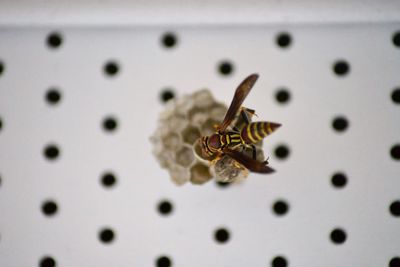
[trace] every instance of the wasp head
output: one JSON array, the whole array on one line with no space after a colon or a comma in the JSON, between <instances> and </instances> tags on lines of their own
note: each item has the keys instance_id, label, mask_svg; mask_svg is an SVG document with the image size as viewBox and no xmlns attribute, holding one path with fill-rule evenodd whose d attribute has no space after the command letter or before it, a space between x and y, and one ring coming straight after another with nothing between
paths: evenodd
<instances>
[{"instance_id":1,"label":"wasp head","mask_svg":"<svg viewBox=\"0 0 400 267\"><path fill-rule=\"evenodd\" d=\"M220 135L217 133L215 133L210 136L208 140L208 147L215 152L221 148Z\"/></svg>"},{"instance_id":2,"label":"wasp head","mask_svg":"<svg viewBox=\"0 0 400 267\"><path fill-rule=\"evenodd\" d=\"M202 149L203 156L208 156L208 157L213 155L217 152L218 152L221 147L220 136L220 135L216 133L209 136L205 136L200 139L200 141Z\"/></svg>"}]
</instances>

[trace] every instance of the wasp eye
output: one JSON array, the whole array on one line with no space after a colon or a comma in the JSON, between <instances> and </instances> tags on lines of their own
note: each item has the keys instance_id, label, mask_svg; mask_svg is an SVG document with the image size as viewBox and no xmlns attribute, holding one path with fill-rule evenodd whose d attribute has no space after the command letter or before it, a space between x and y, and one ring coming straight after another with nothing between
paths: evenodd
<instances>
[{"instance_id":1,"label":"wasp eye","mask_svg":"<svg viewBox=\"0 0 400 267\"><path fill-rule=\"evenodd\" d=\"M212 134L214 135L210 136L208 146L213 148L216 149L220 148L221 146L220 140L220 136L217 134Z\"/></svg>"}]
</instances>

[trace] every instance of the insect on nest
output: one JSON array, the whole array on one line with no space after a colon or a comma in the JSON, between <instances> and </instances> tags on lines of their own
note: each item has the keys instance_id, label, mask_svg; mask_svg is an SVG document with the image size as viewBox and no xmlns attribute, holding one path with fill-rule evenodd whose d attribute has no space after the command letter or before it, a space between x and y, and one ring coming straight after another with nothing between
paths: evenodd
<instances>
[{"instance_id":1,"label":"insect on nest","mask_svg":"<svg viewBox=\"0 0 400 267\"><path fill-rule=\"evenodd\" d=\"M257 160L257 149L255 145L282 125L281 124L272 122L265 121L251 122L251 119L256 111L242 106L242 104L257 80L259 75L253 74L245 79L238 87L235 92L233 99L229 107L221 124L215 127L216 131L211 135L201 137L198 141L201 145L201 149L202 157L209 160L211 164L215 164L222 159L227 156L233 159L232 164L237 165L239 169L242 166L252 172L263 173L271 173L275 171L268 165L268 160L262 161ZM232 122L238 117L242 120L241 125ZM251 157L245 152L246 148L252 151Z\"/></svg>"},{"instance_id":2,"label":"insect on nest","mask_svg":"<svg viewBox=\"0 0 400 267\"><path fill-rule=\"evenodd\" d=\"M265 173L271 173L275 170L268 166L268 161L264 159L264 154L262 148L262 140L277 129L281 124L265 121L252 122L255 111L241 105L258 79L258 74L251 74L237 88L228 110L224 104L216 102L208 90L201 90L187 96L168 102L166 111L161 114L158 128L150 139L154 145L153 152L163 167L168 169L172 180L178 184L183 184L188 181L195 184L202 184L215 177L217 181L226 182L235 182L246 178L250 172Z\"/></svg>"}]
</instances>

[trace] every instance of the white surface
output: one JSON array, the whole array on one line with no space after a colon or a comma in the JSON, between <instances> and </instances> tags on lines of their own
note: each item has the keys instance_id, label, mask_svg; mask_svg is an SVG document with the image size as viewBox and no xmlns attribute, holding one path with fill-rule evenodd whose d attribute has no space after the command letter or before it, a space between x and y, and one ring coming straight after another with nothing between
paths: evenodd
<instances>
[{"instance_id":1,"label":"white surface","mask_svg":"<svg viewBox=\"0 0 400 267\"><path fill-rule=\"evenodd\" d=\"M1 0L0 5L0 25L19 26L32 26L67 25L71 26L94 25L108 26L113 25L125 26L134 25L178 25L187 24L191 25L206 24L214 25L219 24L253 24L276 23L346 23L353 22L359 23L400 22L400 0L345 0L329 1L309 0L305 1L287 0L252 0L248 1L238 0L222 1L208 0L204 1L188 0L171 0L167 1L159 0L142 0L138 1L122 0L83 0L54 1L42 0L37 1L23 0L18 1L12 0Z\"/></svg>"},{"instance_id":2,"label":"white surface","mask_svg":"<svg viewBox=\"0 0 400 267\"><path fill-rule=\"evenodd\" d=\"M392 160L389 152L392 145L400 142L400 108L391 101L390 95L394 87L399 86L400 49L393 46L391 39L394 32L400 30L400 24L367 25L231 27L117 28L57 28L65 40L59 49L53 50L46 48L45 37L55 28L2 28L0 32L0 59L6 66L0 78L0 116L4 124L0 134L0 266L37 266L41 256L48 255L54 257L58 266L154 266L155 259L161 255L168 255L176 266L255 266L268 266L273 256L284 255L291 266L327 267L348 266L376 267L387 266L390 259L400 253L400 221L388 212L390 202L400 198L400 162ZM157 116L163 107L158 98L161 88L173 86L178 95L204 87L211 88L219 100L229 102L237 85L247 74L258 71L260 79L246 101L246 106L256 109L260 119L282 122L283 126L264 143L272 165L278 172L269 176L251 175L244 184L221 189L213 181L203 186L176 187L154 159L148 138L155 128ZM55 162L49 162L41 156L44 146L52 141L60 146L62 156ZM332 73L331 66L336 59L346 59L351 65L349 76L338 78ZM331 129L331 119L338 114L343 114L349 119L350 128L340 135ZM161 34L172 29L179 38L178 46L170 50L164 49L159 42ZM63 95L60 104L51 108L44 100L45 91L52 86L58 87ZM289 88L293 99L287 106L279 106L274 99L274 91L281 86ZM47 218L40 212L41 203L48 198L56 199L59 209L55 217ZM282 30L288 31L294 37L290 49L279 49L274 42L275 35ZM106 169L117 173L117 185L109 191L99 184L100 176ZM107 134L101 128L101 120L110 113L118 118L119 128L115 133ZM276 199L286 199L290 205L289 213L282 217L274 216L270 207ZM103 65L109 58L119 62L121 70L115 78L104 77L102 70ZM112 244L106 245L98 241L97 232L106 225L115 230L116 238ZM337 171L345 172L349 179L347 186L339 190L331 187L330 176ZM236 68L232 76L222 78L217 71L217 63L224 59L231 60ZM274 147L281 142L288 144L292 153L286 161L279 161L272 152ZM328 236L336 226L347 231L347 241L341 245L333 245ZM212 233L219 227L228 228L232 238L225 244L216 244ZM157 204L162 198L173 202L174 212L165 218L157 213Z\"/></svg>"}]
</instances>

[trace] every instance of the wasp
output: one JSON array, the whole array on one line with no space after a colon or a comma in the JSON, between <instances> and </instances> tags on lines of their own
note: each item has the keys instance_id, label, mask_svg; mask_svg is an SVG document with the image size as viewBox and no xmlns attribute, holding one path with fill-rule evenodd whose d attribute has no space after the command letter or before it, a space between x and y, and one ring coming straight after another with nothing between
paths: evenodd
<instances>
[{"instance_id":1,"label":"wasp","mask_svg":"<svg viewBox=\"0 0 400 267\"><path fill-rule=\"evenodd\" d=\"M242 104L259 77L258 74L251 74L237 87L232 101L221 124L215 126L216 132L209 136L204 136L199 139L203 156L215 160L219 159L226 154L252 172L261 173L271 173L275 171L268 165L268 160L261 162L256 159L256 149L255 144L279 128L282 124L265 121L251 122L251 117L256 114L254 110L242 107ZM243 121L242 126L231 126L233 122L239 116ZM243 153L244 148L252 148L252 157Z\"/></svg>"}]
</instances>

